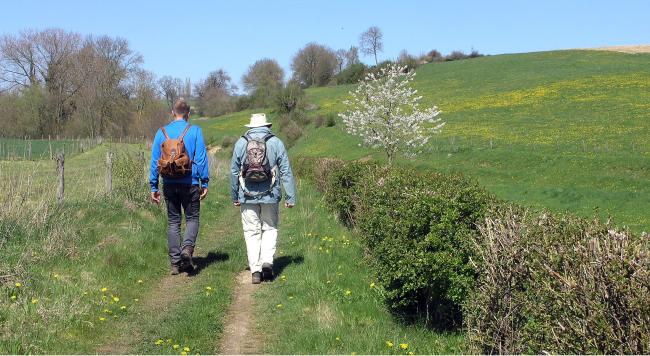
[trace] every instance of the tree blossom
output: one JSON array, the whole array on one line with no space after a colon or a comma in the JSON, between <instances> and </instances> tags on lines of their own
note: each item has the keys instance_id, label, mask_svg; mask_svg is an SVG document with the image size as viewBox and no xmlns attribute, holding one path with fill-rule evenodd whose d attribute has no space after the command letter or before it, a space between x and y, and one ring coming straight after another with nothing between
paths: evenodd
<instances>
[{"instance_id":1,"label":"tree blossom","mask_svg":"<svg viewBox=\"0 0 650 356\"><path fill-rule=\"evenodd\" d=\"M371 73L360 83L355 92L350 92L351 98L343 102L350 107L348 111L339 114L345 124L347 133L361 137L365 145L385 150L390 165L396 154L400 152L407 156L413 156L420 152L419 149L424 146L432 135L440 132L445 123L438 117L440 112L436 106L421 110L418 103L422 98L411 85L416 72L406 72L406 67L393 64L382 68L378 74Z\"/></svg>"}]
</instances>

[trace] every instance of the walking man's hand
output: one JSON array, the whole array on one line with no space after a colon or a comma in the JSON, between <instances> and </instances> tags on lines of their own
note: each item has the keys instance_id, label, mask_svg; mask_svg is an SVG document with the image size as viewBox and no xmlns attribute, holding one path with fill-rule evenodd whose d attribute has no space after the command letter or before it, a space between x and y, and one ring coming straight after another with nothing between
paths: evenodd
<instances>
[{"instance_id":1,"label":"walking man's hand","mask_svg":"<svg viewBox=\"0 0 650 356\"><path fill-rule=\"evenodd\" d=\"M241 203L239 201L235 201L234 200L233 205L237 207L241 206Z\"/></svg>"},{"instance_id":2,"label":"walking man's hand","mask_svg":"<svg viewBox=\"0 0 650 356\"><path fill-rule=\"evenodd\" d=\"M151 192L150 195L151 201L157 204L161 203L160 202L160 192L158 191L154 192Z\"/></svg>"},{"instance_id":3,"label":"walking man's hand","mask_svg":"<svg viewBox=\"0 0 650 356\"><path fill-rule=\"evenodd\" d=\"M208 192L208 188L202 188L201 194L200 196L200 200L206 199L204 198L207 196Z\"/></svg>"},{"instance_id":4,"label":"walking man's hand","mask_svg":"<svg viewBox=\"0 0 650 356\"><path fill-rule=\"evenodd\" d=\"M290 209L294 207L294 204L286 202L285 203L285 207Z\"/></svg>"}]
</instances>

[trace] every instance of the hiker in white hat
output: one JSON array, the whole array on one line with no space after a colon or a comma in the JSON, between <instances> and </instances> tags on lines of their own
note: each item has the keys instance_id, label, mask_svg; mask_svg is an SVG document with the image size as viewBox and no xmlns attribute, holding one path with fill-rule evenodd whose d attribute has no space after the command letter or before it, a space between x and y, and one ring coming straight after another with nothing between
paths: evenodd
<instances>
[{"instance_id":1,"label":"hiker in white hat","mask_svg":"<svg viewBox=\"0 0 650 356\"><path fill-rule=\"evenodd\" d=\"M279 204L282 198L281 184L284 192L285 207L291 208L296 204L295 184L286 149L282 141L272 133L270 129L272 125L267 119L264 113L251 114L250 123L245 125L249 129L235 144L231 164L231 196L233 204L241 208L242 223L247 249L248 261L252 277L252 284L258 284L263 280L270 281L274 278L273 265L278 232L277 228L279 217Z\"/></svg>"}]
</instances>

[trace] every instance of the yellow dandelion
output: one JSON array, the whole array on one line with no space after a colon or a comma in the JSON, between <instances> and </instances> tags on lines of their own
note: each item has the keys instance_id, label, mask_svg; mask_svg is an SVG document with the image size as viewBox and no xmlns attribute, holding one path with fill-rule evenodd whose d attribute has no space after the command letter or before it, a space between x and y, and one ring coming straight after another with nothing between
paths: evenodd
<instances>
[{"instance_id":1,"label":"yellow dandelion","mask_svg":"<svg viewBox=\"0 0 650 356\"><path fill-rule=\"evenodd\" d=\"M275 306L279 309L283 308L283 304L278 304Z\"/></svg>"},{"instance_id":2,"label":"yellow dandelion","mask_svg":"<svg viewBox=\"0 0 650 356\"><path fill-rule=\"evenodd\" d=\"M341 338L337 336L336 339L336 341L341 341Z\"/></svg>"},{"instance_id":3,"label":"yellow dandelion","mask_svg":"<svg viewBox=\"0 0 650 356\"><path fill-rule=\"evenodd\" d=\"M358 354L356 352L352 352L351 355L354 356Z\"/></svg>"},{"instance_id":4,"label":"yellow dandelion","mask_svg":"<svg viewBox=\"0 0 650 356\"><path fill-rule=\"evenodd\" d=\"M180 353L180 355L185 356L187 355L187 352L183 351Z\"/></svg>"},{"instance_id":5,"label":"yellow dandelion","mask_svg":"<svg viewBox=\"0 0 650 356\"><path fill-rule=\"evenodd\" d=\"M407 343L400 343L399 346L402 350L407 350L409 346Z\"/></svg>"},{"instance_id":6,"label":"yellow dandelion","mask_svg":"<svg viewBox=\"0 0 650 356\"><path fill-rule=\"evenodd\" d=\"M113 318L116 319L119 317L117 315L113 315Z\"/></svg>"},{"instance_id":7,"label":"yellow dandelion","mask_svg":"<svg viewBox=\"0 0 650 356\"><path fill-rule=\"evenodd\" d=\"M345 291L345 295L348 296L352 294L351 289L350 291L349 289Z\"/></svg>"},{"instance_id":8,"label":"yellow dandelion","mask_svg":"<svg viewBox=\"0 0 650 356\"><path fill-rule=\"evenodd\" d=\"M287 279L286 275L281 275L280 278L281 280L285 281Z\"/></svg>"},{"instance_id":9,"label":"yellow dandelion","mask_svg":"<svg viewBox=\"0 0 650 356\"><path fill-rule=\"evenodd\" d=\"M410 352L409 350L408 355L414 355L414 354L411 350Z\"/></svg>"},{"instance_id":10,"label":"yellow dandelion","mask_svg":"<svg viewBox=\"0 0 650 356\"><path fill-rule=\"evenodd\" d=\"M209 291L213 290L212 289L212 287L211 286L207 286L205 289Z\"/></svg>"},{"instance_id":11,"label":"yellow dandelion","mask_svg":"<svg viewBox=\"0 0 650 356\"><path fill-rule=\"evenodd\" d=\"M88 293L89 292L85 291L83 293L84 296L88 295Z\"/></svg>"},{"instance_id":12,"label":"yellow dandelion","mask_svg":"<svg viewBox=\"0 0 650 356\"><path fill-rule=\"evenodd\" d=\"M137 283L142 284L143 282L142 278L141 280L140 278L137 282Z\"/></svg>"},{"instance_id":13,"label":"yellow dandelion","mask_svg":"<svg viewBox=\"0 0 650 356\"><path fill-rule=\"evenodd\" d=\"M53 278L58 279L59 278L59 274L55 273L53 274Z\"/></svg>"},{"instance_id":14,"label":"yellow dandelion","mask_svg":"<svg viewBox=\"0 0 650 356\"><path fill-rule=\"evenodd\" d=\"M126 308L126 306L121 306L120 308L121 310L125 310Z\"/></svg>"},{"instance_id":15,"label":"yellow dandelion","mask_svg":"<svg viewBox=\"0 0 650 356\"><path fill-rule=\"evenodd\" d=\"M102 293L106 292L108 289L107 287L102 287L101 290Z\"/></svg>"},{"instance_id":16,"label":"yellow dandelion","mask_svg":"<svg viewBox=\"0 0 650 356\"><path fill-rule=\"evenodd\" d=\"M37 304L39 300L37 298L33 298L31 301L32 304Z\"/></svg>"},{"instance_id":17,"label":"yellow dandelion","mask_svg":"<svg viewBox=\"0 0 650 356\"><path fill-rule=\"evenodd\" d=\"M22 287L22 284L20 282L16 282L15 285L15 287L20 288Z\"/></svg>"},{"instance_id":18,"label":"yellow dandelion","mask_svg":"<svg viewBox=\"0 0 650 356\"><path fill-rule=\"evenodd\" d=\"M159 340L156 340L155 345L161 345L165 342L161 339L157 339Z\"/></svg>"},{"instance_id":19,"label":"yellow dandelion","mask_svg":"<svg viewBox=\"0 0 650 356\"><path fill-rule=\"evenodd\" d=\"M134 302L139 302L139 298L134 298L134 300L133 298Z\"/></svg>"},{"instance_id":20,"label":"yellow dandelion","mask_svg":"<svg viewBox=\"0 0 650 356\"><path fill-rule=\"evenodd\" d=\"M180 345L176 344L175 344L171 347L176 350L180 348Z\"/></svg>"},{"instance_id":21,"label":"yellow dandelion","mask_svg":"<svg viewBox=\"0 0 650 356\"><path fill-rule=\"evenodd\" d=\"M375 283L373 282L371 283L370 283L369 287L372 288L376 287L375 286Z\"/></svg>"},{"instance_id":22,"label":"yellow dandelion","mask_svg":"<svg viewBox=\"0 0 650 356\"><path fill-rule=\"evenodd\" d=\"M290 300L294 298L293 296L289 296L288 299Z\"/></svg>"},{"instance_id":23,"label":"yellow dandelion","mask_svg":"<svg viewBox=\"0 0 650 356\"><path fill-rule=\"evenodd\" d=\"M16 300L17 298L17 296L15 295L13 295L9 298L12 300Z\"/></svg>"},{"instance_id":24,"label":"yellow dandelion","mask_svg":"<svg viewBox=\"0 0 650 356\"><path fill-rule=\"evenodd\" d=\"M107 319L104 317L99 317L99 321L104 321Z\"/></svg>"},{"instance_id":25,"label":"yellow dandelion","mask_svg":"<svg viewBox=\"0 0 650 356\"><path fill-rule=\"evenodd\" d=\"M112 300L115 302L119 302L120 300L120 298L116 296L113 296Z\"/></svg>"},{"instance_id":26,"label":"yellow dandelion","mask_svg":"<svg viewBox=\"0 0 650 356\"><path fill-rule=\"evenodd\" d=\"M185 347L184 346L183 351L188 352L190 352L190 348L189 347Z\"/></svg>"},{"instance_id":27,"label":"yellow dandelion","mask_svg":"<svg viewBox=\"0 0 650 356\"><path fill-rule=\"evenodd\" d=\"M392 341L386 341L386 344L388 348L392 348L394 345Z\"/></svg>"}]
</instances>

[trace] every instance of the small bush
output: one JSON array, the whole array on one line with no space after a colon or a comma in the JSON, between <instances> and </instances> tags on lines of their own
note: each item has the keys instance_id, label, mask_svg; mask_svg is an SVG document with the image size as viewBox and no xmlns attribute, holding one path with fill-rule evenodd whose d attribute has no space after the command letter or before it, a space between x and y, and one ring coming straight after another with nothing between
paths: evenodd
<instances>
[{"instance_id":1,"label":"small bush","mask_svg":"<svg viewBox=\"0 0 650 356\"><path fill-rule=\"evenodd\" d=\"M320 128L325 122L325 117L321 115L318 115L313 121L315 129L316 128Z\"/></svg>"},{"instance_id":2,"label":"small bush","mask_svg":"<svg viewBox=\"0 0 650 356\"><path fill-rule=\"evenodd\" d=\"M115 152L113 163L113 179L115 192L132 202L146 202L144 195L147 191L147 182L144 175L145 158L142 152L137 152L122 150Z\"/></svg>"},{"instance_id":3,"label":"small bush","mask_svg":"<svg viewBox=\"0 0 650 356\"><path fill-rule=\"evenodd\" d=\"M449 61L460 60L468 58L468 56L463 52L459 50L454 50L456 51L452 51L449 55L445 56L445 61Z\"/></svg>"},{"instance_id":4,"label":"small bush","mask_svg":"<svg viewBox=\"0 0 650 356\"><path fill-rule=\"evenodd\" d=\"M434 49L434 50L429 51L424 58L428 63L433 62L437 62L442 61L444 60L444 56L438 51Z\"/></svg>"},{"instance_id":5,"label":"small bush","mask_svg":"<svg viewBox=\"0 0 650 356\"><path fill-rule=\"evenodd\" d=\"M292 147L298 139L302 136L303 132L300 126L292 119L291 115L283 115L279 120L280 133L285 137L284 143L289 147Z\"/></svg>"},{"instance_id":6,"label":"small bush","mask_svg":"<svg viewBox=\"0 0 650 356\"><path fill-rule=\"evenodd\" d=\"M326 127L334 127L336 124L337 113L328 113L326 117Z\"/></svg>"},{"instance_id":7,"label":"small bush","mask_svg":"<svg viewBox=\"0 0 650 356\"><path fill-rule=\"evenodd\" d=\"M277 92L275 103L278 112L287 114L296 111L300 111L304 110L305 104L305 94L299 83L295 81L291 81L286 84L286 86Z\"/></svg>"},{"instance_id":8,"label":"small bush","mask_svg":"<svg viewBox=\"0 0 650 356\"><path fill-rule=\"evenodd\" d=\"M465 309L470 340L476 352L516 354L522 353L583 354L646 354L650 348L650 238L617 231L599 221L588 221L567 215L533 214L516 206L493 212L481 227L481 236L474 236L473 243L476 249L475 267L479 274L477 286Z\"/></svg>"},{"instance_id":9,"label":"small bush","mask_svg":"<svg viewBox=\"0 0 650 356\"><path fill-rule=\"evenodd\" d=\"M222 149L225 149L233 145L239 138L240 137L232 136L224 136L221 142L221 145Z\"/></svg>"},{"instance_id":10,"label":"small bush","mask_svg":"<svg viewBox=\"0 0 650 356\"><path fill-rule=\"evenodd\" d=\"M336 75L336 80L337 84L356 84L365 77L367 70L367 66L361 63L356 63L358 64L353 64L349 66Z\"/></svg>"}]
</instances>

